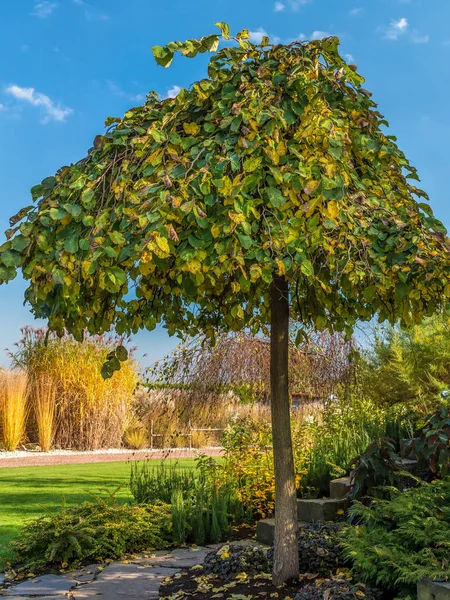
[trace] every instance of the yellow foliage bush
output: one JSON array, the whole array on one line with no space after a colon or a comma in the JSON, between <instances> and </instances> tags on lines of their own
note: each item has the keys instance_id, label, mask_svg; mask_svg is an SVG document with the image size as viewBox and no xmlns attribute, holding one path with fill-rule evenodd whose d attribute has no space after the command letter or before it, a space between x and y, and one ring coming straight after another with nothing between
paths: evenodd
<instances>
[{"instance_id":1,"label":"yellow foliage bush","mask_svg":"<svg viewBox=\"0 0 450 600\"><path fill-rule=\"evenodd\" d=\"M273 516L275 504L275 485L270 422L258 420L250 417L245 418L237 417L226 428L223 441L225 453L225 463L218 470L219 477L223 479L223 483L230 482L237 490L238 497L246 509L255 517L265 518ZM307 438L306 430L293 421L293 437L296 484L299 490L303 478L308 470L309 442Z\"/></svg>"}]
</instances>

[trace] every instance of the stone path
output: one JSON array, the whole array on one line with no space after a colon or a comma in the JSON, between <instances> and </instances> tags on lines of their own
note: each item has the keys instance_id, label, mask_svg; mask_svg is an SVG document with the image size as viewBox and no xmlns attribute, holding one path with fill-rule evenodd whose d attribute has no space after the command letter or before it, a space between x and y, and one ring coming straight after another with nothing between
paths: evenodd
<instances>
[{"instance_id":1,"label":"stone path","mask_svg":"<svg viewBox=\"0 0 450 600\"><path fill-rule=\"evenodd\" d=\"M111 562L107 565L93 565L65 575L45 575L32 579L8 586L7 582L0 581L0 598L15 600L29 600L33 598L41 600L156 600L159 596L159 586L166 577L171 576L184 568L191 567L202 563L206 555L214 546L206 548L196 547L175 550L171 552L163 551L142 555L137 558L126 561Z\"/></svg>"}]
</instances>

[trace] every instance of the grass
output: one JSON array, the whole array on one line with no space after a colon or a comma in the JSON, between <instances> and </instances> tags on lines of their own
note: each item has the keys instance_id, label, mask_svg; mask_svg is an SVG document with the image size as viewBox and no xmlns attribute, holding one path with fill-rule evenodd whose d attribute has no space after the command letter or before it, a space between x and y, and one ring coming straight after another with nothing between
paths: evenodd
<instances>
[{"instance_id":1,"label":"grass","mask_svg":"<svg viewBox=\"0 0 450 600\"><path fill-rule=\"evenodd\" d=\"M98 493L102 490L112 491L122 484L124 484L117 494L118 498L125 502L132 499L128 485L130 474L130 464L125 462L103 463L37 467L0 468L0 568L2 560L12 557L12 553L7 548L8 543L14 538L20 535L20 530L25 521L45 515L45 511L57 511L61 506L61 500L64 495L67 506L76 505L90 498L90 493ZM195 464L194 459L167 459L167 462L177 462L182 468L193 468Z\"/></svg>"}]
</instances>

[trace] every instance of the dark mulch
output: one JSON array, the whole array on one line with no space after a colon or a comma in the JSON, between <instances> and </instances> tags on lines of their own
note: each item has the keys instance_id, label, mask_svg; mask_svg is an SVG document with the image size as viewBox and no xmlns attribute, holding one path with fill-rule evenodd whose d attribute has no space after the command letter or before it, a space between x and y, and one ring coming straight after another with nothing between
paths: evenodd
<instances>
[{"instance_id":1,"label":"dark mulch","mask_svg":"<svg viewBox=\"0 0 450 600\"><path fill-rule=\"evenodd\" d=\"M181 600L185 598L192 600L227 600L233 598L233 600L244 600L244 598L273 598L279 600L291 600L299 590L299 585L278 587L274 586L271 581L271 574L260 574L250 577L244 573L229 582L212 575L205 574L202 566L184 570L172 577L165 580L162 584L159 592L160 598L174 598Z\"/></svg>"}]
</instances>

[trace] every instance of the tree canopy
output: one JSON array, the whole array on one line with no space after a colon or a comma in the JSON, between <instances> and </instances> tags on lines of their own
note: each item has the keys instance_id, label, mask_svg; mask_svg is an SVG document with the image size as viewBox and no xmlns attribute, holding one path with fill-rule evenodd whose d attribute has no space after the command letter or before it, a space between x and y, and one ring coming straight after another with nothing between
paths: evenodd
<instances>
[{"instance_id":1,"label":"tree canopy","mask_svg":"<svg viewBox=\"0 0 450 600\"><path fill-rule=\"evenodd\" d=\"M368 320L377 312L381 320L400 320L407 325L434 311L450 293L449 247L443 225L434 218L425 193L416 187L417 174L386 129L388 125L363 86L364 78L340 57L337 37L288 44L252 43L246 30L232 37L226 24L219 22L220 34L154 48L156 62L167 67L177 51L188 57L211 51L207 77L165 100L150 92L144 105L129 110L122 118L108 118L106 134L97 136L85 159L57 171L32 189L33 202L12 218L6 241L0 248L0 284L14 278L19 269L29 283L25 297L36 317L47 319L51 329L61 332L65 329L80 339L85 329L92 333L107 332L114 323L119 334L150 329L162 322L170 333L205 334L212 337L217 329L266 333L270 318L269 285L275 273L286 277L292 289L291 314L308 327L350 332L356 320Z\"/></svg>"}]
</instances>

